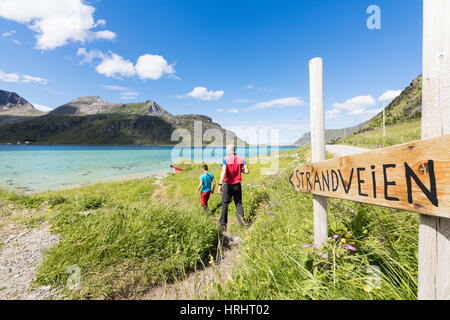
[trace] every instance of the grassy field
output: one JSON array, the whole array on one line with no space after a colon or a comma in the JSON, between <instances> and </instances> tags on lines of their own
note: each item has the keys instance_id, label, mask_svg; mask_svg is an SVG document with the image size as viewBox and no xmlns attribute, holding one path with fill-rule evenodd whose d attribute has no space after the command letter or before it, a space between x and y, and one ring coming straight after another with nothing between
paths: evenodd
<instances>
[{"instance_id":1,"label":"grassy field","mask_svg":"<svg viewBox=\"0 0 450 320\"><path fill-rule=\"evenodd\" d=\"M351 135L340 139L336 141L336 144L343 144L364 147L373 149L395 145L411 141L420 140L421 138L421 119L408 122L404 122L392 125L386 125L386 137L383 137L383 132L382 128L363 132L363 133Z\"/></svg>"},{"instance_id":2,"label":"grassy field","mask_svg":"<svg viewBox=\"0 0 450 320\"><path fill-rule=\"evenodd\" d=\"M287 180L295 165L310 160L310 151L307 147L280 153L279 158L268 157L257 163L249 159L250 175L244 175L243 192L245 214L250 224L242 229L236 221L234 204L229 207L230 234L243 238L231 279L225 283L217 283L210 299L417 299L417 247L418 215L413 213L334 199L329 199L329 238L327 246L320 250L315 247L312 234L313 226L312 203L309 195L296 192ZM207 264L216 251L219 236L217 222L220 209L220 195L213 194L210 201L211 215L202 212L195 190L201 170L199 165L186 164L181 166L187 171L164 178L159 186L151 179L111 183L55 192L49 192L27 197L3 191L0 198L20 206L39 208L46 205L48 209L45 214L37 210L31 228L47 220L52 223L52 230L60 235L60 242L47 252L45 261L39 268L37 282L61 289L65 297L81 299L108 299L138 297L153 286L169 282L195 267L198 263ZM80 268L83 282L79 290L67 290L68 268L75 265ZM212 163L209 167L218 180L220 166ZM263 170L271 167L278 168L269 174ZM28 223L33 217L28 216L21 223ZM325 252L329 259L323 259Z\"/></svg>"}]
</instances>

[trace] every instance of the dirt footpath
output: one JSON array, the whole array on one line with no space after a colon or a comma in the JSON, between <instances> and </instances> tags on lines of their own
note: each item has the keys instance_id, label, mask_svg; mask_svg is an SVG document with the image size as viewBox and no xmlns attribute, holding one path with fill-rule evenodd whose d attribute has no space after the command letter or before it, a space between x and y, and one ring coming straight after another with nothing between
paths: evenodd
<instances>
[{"instance_id":1,"label":"dirt footpath","mask_svg":"<svg viewBox=\"0 0 450 320\"><path fill-rule=\"evenodd\" d=\"M50 247L58 241L58 237L50 233L48 223L44 223L34 228L28 228L21 224L11 223L2 227L0 237L0 299L17 300L35 300L48 299L56 296L49 287L43 286L37 286L32 282L35 278L37 268L43 260L43 251Z\"/></svg>"},{"instance_id":2,"label":"dirt footpath","mask_svg":"<svg viewBox=\"0 0 450 320\"><path fill-rule=\"evenodd\" d=\"M326 145L326 151L333 154L337 155L339 157L343 156L352 155L365 152L370 151L370 150L362 148L344 145Z\"/></svg>"},{"instance_id":3,"label":"dirt footpath","mask_svg":"<svg viewBox=\"0 0 450 320\"><path fill-rule=\"evenodd\" d=\"M223 240L223 245L217 259L204 267L200 266L197 271L187 274L184 278L169 284L158 286L152 289L146 294L138 299L147 300L189 300L206 299L214 290L213 284L218 284L222 285L231 278L232 271L233 267L237 260L241 239L237 237L231 237L225 236Z\"/></svg>"}]
</instances>

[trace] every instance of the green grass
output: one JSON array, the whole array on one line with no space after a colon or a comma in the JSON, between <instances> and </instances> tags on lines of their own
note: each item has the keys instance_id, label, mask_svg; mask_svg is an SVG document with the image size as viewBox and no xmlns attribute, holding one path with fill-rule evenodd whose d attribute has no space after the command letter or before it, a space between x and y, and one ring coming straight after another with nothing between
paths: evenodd
<instances>
[{"instance_id":1,"label":"green grass","mask_svg":"<svg viewBox=\"0 0 450 320\"><path fill-rule=\"evenodd\" d=\"M421 140L421 120L416 120L408 122L404 122L393 125L386 126L386 137L383 137L383 130L380 128L374 130L366 131L362 133L347 136L336 141L336 144L343 144L364 147L373 149L395 145L412 141Z\"/></svg>"},{"instance_id":2,"label":"green grass","mask_svg":"<svg viewBox=\"0 0 450 320\"><path fill-rule=\"evenodd\" d=\"M38 283L47 284L61 288L68 297L88 299L95 298L106 298L111 299L138 296L153 286L183 274L185 270L192 270L200 260L206 260L211 252L216 248L218 236L216 223L207 216L199 214L198 210L181 210L175 206L165 205L125 205L114 208L100 209L90 215L77 215L69 210L62 210L55 218L55 230L62 236L56 247L48 250L48 256L39 269L37 279ZM65 285L69 275L67 269L73 265L81 269L81 289L76 291L66 289Z\"/></svg>"}]
</instances>

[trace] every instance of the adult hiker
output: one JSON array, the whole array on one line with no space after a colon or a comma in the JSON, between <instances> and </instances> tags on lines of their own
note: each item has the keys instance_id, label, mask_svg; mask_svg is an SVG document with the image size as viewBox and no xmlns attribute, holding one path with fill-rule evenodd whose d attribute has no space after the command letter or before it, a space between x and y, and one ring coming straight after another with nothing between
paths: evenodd
<instances>
[{"instance_id":1,"label":"adult hiker","mask_svg":"<svg viewBox=\"0 0 450 320\"><path fill-rule=\"evenodd\" d=\"M223 231L226 231L228 219L228 207L232 199L234 199L237 213L237 219L241 226L245 226L244 213L242 205L242 190L241 183L242 179L241 174L249 174L249 170L245 160L242 158L236 155L236 150L234 144L229 144L226 148L226 152L227 156L222 160L222 170L220 178L218 192L222 194L222 201L221 216L219 222Z\"/></svg>"},{"instance_id":2,"label":"adult hiker","mask_svg":"<svg viewBox=\"0 0 450 320\"><path fill-rule=\"evenodd\" d=\"M208 201L210 197L211 194L214 193L215 185L216 187L216 182L213 174L208 171L208 166L206 165L202 165L203 173L200 177L200 182L196 191L197 192L201 191L200 202L201 200L201 205L206 212L210 212L209 208L208 207Z\"/></svg>"}]
</instances>

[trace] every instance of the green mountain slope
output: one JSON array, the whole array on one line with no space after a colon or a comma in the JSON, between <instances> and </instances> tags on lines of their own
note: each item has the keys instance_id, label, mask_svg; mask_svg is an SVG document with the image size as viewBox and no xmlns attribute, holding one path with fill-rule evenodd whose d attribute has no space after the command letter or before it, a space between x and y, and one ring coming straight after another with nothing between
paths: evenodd
<instances>
[{"instance_id":1,"label":"green mountain slope","mask_svg":"<svg viewBox=\"0 0 450 320\"><path fill-rule=\"evenodd\" d=\"M353 134L339 139L336 143L349 145L362 146L368 148L379 148L421 139L421 127L422 91L422 76L419 76L396 98L386 107L386 136L383 136L382 123L382 112L371 119Z\"/></svg>"},{"instance_id":2,"label":"green mountain slope","mask_svg":"<svg viewBox=\"0 0 450 320\"><path fill-rule=\"evenodd\" d=\"M420 75L396 98L386 107L386 123L388 126L407 121L414 121L421 118L422 92L422 75ZM342 143L342 138L372 130L375 130L382 127L382 111L374 117L366 121L355 126L341 129L327 129L325 133L326 137L326 143ZM303 146L309 145L311 140L310 132L308 132L295 142L294 145Z\"/></svg>"},{"instance_id":3,"label":"green mountain slope","mask_svg":"<svg viewBox=\"0 0 450 320\"><path fill-rule=\"evenodd\" d=\"M385 108L386 118L386 125L391 125L406 121L416 120L421 118L422 102L422 75L420 75L396 98ZM382 127L382 112L381 112L371 119L359 129L355 133L360 133Z\"/></svg>"}]
</instances>

